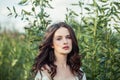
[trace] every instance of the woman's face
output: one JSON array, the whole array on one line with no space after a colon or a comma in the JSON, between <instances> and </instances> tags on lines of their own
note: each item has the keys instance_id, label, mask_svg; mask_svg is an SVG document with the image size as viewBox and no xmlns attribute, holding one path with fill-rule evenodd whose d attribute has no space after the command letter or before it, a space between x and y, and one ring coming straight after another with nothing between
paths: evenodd
<instances>
[{"instance_id":1,"label":"woman's face","mask_svg":"<svg viewBox=\"0 0 120 80\"><path fill-rule=\"evenodd\" d=\"M67 28L61 27L57 30L56 31L54 34L53 41L52 49L53 47L54 49L55 54L65 54L63 55L70 53L72 49L72 40L69 32Z\"/></svg>"}]
</instances>

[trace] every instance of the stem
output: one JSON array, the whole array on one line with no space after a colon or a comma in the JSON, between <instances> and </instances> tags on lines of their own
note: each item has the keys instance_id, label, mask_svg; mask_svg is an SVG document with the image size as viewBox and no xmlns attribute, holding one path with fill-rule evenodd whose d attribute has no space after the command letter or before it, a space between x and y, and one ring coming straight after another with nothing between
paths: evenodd
<instances>
[{"instance_id":1,"label":"stem","mask_svg":"<svg viewBox=\"0 0 120 80\"><path fill-rule=\"evenodd\" d=\"M37 25L39 25L40 24L38 19L37 14L36 12L35 7L32 2L32 0L29 1L31 2L33 9L34 7L34 11L33 12L35 17L37 21Z\"/></svg>"},{"instance_id":2,"label":"stem","mask_svg":"<svg viewBox=\"0 0 120 80\"><path fill-rule=\"evenodd\" d=\"M97 31L97 19L98 15L97 6L97 2L96 4L95 0L93 0L93 3L95 8L94 13L95 11L95 16L96 18L94 20L94 24L93 37L94 39L93 46L96 47L97 42L96 44L97 40L96 42L96 37L97 33L96 35ZM96 65L96 49L94 49L93 54L94 58L93 56L94 62L93 60L93 65ZM95 79L96 69L97 71L96 66L94 66L94 70L95 70L93 74L94 75L94 79Z\"/></svg>"}]
</instances>

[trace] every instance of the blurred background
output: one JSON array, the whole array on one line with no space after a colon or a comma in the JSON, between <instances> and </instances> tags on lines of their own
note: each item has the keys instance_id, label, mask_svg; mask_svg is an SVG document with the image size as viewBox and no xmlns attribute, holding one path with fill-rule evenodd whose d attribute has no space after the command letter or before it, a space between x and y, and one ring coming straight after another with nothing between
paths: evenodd
<instances>
[{"instance_id":1,"label":"blurred background","mask_svg":"<svg viewBox=\"0 0 120 80\"><path fill-rule=\"evenodd\" d=\"M38 46L42 40L46 27L53 23L60 21L64 21L71 25L75 32L77 37L80 50L80 54L82 55L82 68L86 74L87 80L120 80L120 26L120 1L118 0L0 0L0 80L33 80L33 78L31 74L31 68L34 61L35 56L38 54Z\"/></svg>"}]
</instances>

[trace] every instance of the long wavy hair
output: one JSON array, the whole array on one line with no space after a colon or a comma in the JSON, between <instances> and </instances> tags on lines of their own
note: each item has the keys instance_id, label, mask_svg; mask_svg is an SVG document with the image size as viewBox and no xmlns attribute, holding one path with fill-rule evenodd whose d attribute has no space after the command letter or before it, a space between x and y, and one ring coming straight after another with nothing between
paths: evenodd
<instances>
[{"instance_id":1,"label":"long wavy hair","mask_svg":"<svg viewBox=\"0 0 120 80\"><path fill-rule=\"evenodd\" d=\"M52 80L53 80L53 79L57 72L56 70L57 66L53 63L57 60L56 59L54 52L54 49L51 47L53 43L53 38L54 34L56 31L57 30L61 27L63 27L67 28L70 34L72 41L72 49L70 53L68 54L67 59L67 65L69 65L71 71L73 75L74 75L78 76L79 80L81 80L82 76L82 71L80 70L81 64L81 56L79 54L79 49L77 40L74 32L72 28L70 27L72 26L70 26L64 22L61 22L54 24L48 27L44 36L42 44L41 43L39 47L39 51L40 51L38 55L35 59L35 61L32 67L33 74L34 72L35 74L39 71L37 70L41 71L43 67L46 69L47 69L47 70L50 75ZM46 65L47 65L51 68L50 69L49 71L45 66Z\"/></svg>"}]
</instances>

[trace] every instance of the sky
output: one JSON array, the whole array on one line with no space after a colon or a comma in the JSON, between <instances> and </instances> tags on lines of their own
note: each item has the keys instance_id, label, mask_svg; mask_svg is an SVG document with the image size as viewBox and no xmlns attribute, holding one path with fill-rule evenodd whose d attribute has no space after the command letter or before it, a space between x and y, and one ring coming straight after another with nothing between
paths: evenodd
<instances>
[{"instance_id":1,"label":"sky","mask_svg":"<svg viewBox=\"0 0 120 80\"><path fill-rule=\"evenodd\" d=\"M20 13L21 9L29 10L30 8L30 6L26 6L24 7L17 4L22 0L0 0L0 26L2 26L2 28L6 28L12 30L14 29L19 31L20 32L25 32L24 27L26 24L27 26L27 23L22 21L20 18L15 18L11 16L6 16L10 13L9 12L7 8L8 7L12 8L14 5L16 8L18 13L19 11ZM47 9L48 14L50 14L50 18L49 16L50 20L52 20L54 24L54 22L63 21L65 18L65 14L67 13L66 8L69 8L75 11L76 12L80 11L80 8L77 6L72 6L69 4L74 3L78 3L79 0L52 0L52 2L50 3L54 9ZM83 1L86 3L90 3L93 1L91 0L80 0ZM114 1L118 1L120 0L116 0ZM83 13L85 12L84 10ZM111 25L113 22L112 20L112 22Z\"/></svg>"},{"instance_id":2,"label":"sky","mask_svg":"<svg viewBox=\"0 0 120 80\"><path fill-rule=\"evenodd\" d=\"M6 16L10 13L9 12L6 7L8 7L12 8L14 6L18 9L16 10L20 10L19 11L23 8L27 10L28 8L28 10L30 9L29 6L25 7L19 6L18 4L20 0L0 0L0 24L2 27L12 30L10 29L15 29L19 31L20 32L25 32L24 29L24 25L25 27L26 23L20 20L22 19L19 18L15 18L10 16ZM77 3L79 1L77 0L53 0L55 1L51 0L53 1L50 3L54 9L48 9L47 11L49 12L51 20L54 22L59 21L63 21L65 18L66 8L72 8L77 11L78 8L74 7L73 7L69 4L73 3Z\"/></svg>"},{"instance_id":3,"label":"sky","mask_svg":"<svg viewBox=\"0 0 120 80\"><path fill-rule=\"evenodd\" d=\"M23 22L19 19L15 19L15 18L11 16L6 16L10 13L9 12L7 8L8 7L12 8L14 6L19 7L21 6L18 6L18 2L21 0L0 0L0 27L1 25L3 29L4 28L11 30L15 29L19 31L20 32L24 32L24 26L23 28L24 24L25 23L21 23Z\"/></svg>"}]
</instances>

